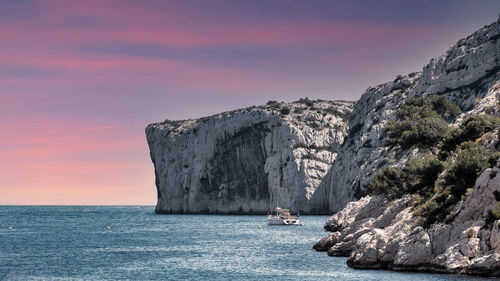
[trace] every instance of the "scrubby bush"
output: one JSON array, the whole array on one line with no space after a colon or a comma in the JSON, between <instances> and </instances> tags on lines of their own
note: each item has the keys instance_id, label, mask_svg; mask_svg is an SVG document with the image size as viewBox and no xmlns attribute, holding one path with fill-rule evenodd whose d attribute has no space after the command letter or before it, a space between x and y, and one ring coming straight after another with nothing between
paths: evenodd
<instances>
[{"instance_id":1,"label":"scrubby bush","mask_svg":"<svg viewBox=\"0 0 500 281\"><path fill-rule=\"evenodd\" d=\"M460 196L465 193L466 189L473 186L478 176L486 169L490 167L490 154L484 148L484 147L474 142L465 142L459 146L456 152L454 161L445 175L446 183L452 187L453 195Z\"/></svg>"},{"instance_id":2,"label":"scrubby bush","mask_svg":"<svg viewBox=\"0 0 500 281\"><path fill-rule=\"evenodd\" d=\"M406 170L411 171L416 168L418 170L426 167L431 178L421 177L425 181L421 183L424 187L418 188L421 201L417 204L414 214L422 217L421 221L424 227L426 227L435 222L444 221L448 223L452 221L457 213L449 213L449 207L459 201L469 188L473 187L478 176L486 169L496 164L496 159L500 156L500 152L489 153L478 143L469 141L462 144L450 155L450 166L445 170L444 179L444 186L437 186L435 190L430 189L430 185L435 182L438 176L444 168L442 162L436 162L437 158L430 158L417 164L413 162L414 168L410 168L410 161L408 164ZM411 181L408 185L410 188L419 186ZM408 172L411 174L418 174L418 172Z\"/></svg>"},{"instance_id":3,"label":"scrubby bush","mask_svg":"<svg viewBox=\"0 0 500 281\"><path fill-rule=\"evenodd\" d=\"M444 96L431 95L426 97L414 98L408 99L400 109L395 113L397 120L388 123L384 128L389 138L385 142L386 145L398 145L402 148L407 148L416 145L420 147L429 147L434 146L440 142L449 129L447 121L451 121L460 113L460 109L452 103Z\"/></svg>"},{"instance_id":4,"label":"scrubby bush","mask_svg":"<svg viewBox=\"0 0 500 281\"><path fill-rule=\"evenodd\" d=\"M302 114L303 113L303 109L299 107L298 107L294 109L294 112L298 114Z\"/></svg>"},{"instance_id":5,"label":"scrubby bush","mask_svg":"<svg viewBox=\"0 0 500 281\"><path fill-rule=\"evenodd\" d=\"M474 115L465 120L462 124L461 127L463 131L463 135L466 140L472 140L482 136L484 134L493 130L498 127L499 122L498 118L492 115L488 114L481 114L479 115Z\"/></svg>"},{"instance_id":6,"label":"scrubby bush","mask_svg":"<svg viewBox=\"0 0 500 281\"><path fill-rule=\"evenodd\" d=\"M408 175L408 193L417 193L425 197L432 196L435 181L436 181L440 173L443 171L444 167L443 163L434 155L428 155L423 157L415 159L410 160L407 165L405 169Z\"/></svg>"},{"instance_id":7,"label":"scrubby bush","mask_svg":"<svg viewBox=\"0 0 500 281\"><path fill-rule=\"evenodd\" d=\"M427 197L432 196L434 184L439 174L443 171L443 164L433 155L428 155L420 158L410 160L404 168L394 167L386 167L372 177L366 191L369 194L383 194L392 199L400 197L405 194L418 194Z\"/></svg>"},{"instance_id":8,"label":"scrubby bush","mask_svg":"<svg viewBox=\"0 0 500 281\"><path fill-rule=\"evenodd\" d=\"M474 115L465 120L460 126L459 128L454 128L448 131L443 141L442 149L446 151L451 151L455 149L455 147L462 143L467 141L471 141L481 137L484 134L493 130L498 127L499 123L500 123L498 118L492 115L486 114L482 114L480 115Z\"/></svg>"},{"instance_id":9,"label":"scrubby bush","mask_svg":"<svg viewBox=\"0 0 500 281\"><path fill-rule=\"evenodd\" d=\"M283 106L280 111L282 114L287 115L290 113L290 108L286 106Z\"/></svg>"},{"instance_id":10,"label":"scrubby bush","mask_svg":"<svg viewBox=\"0 0 500 281\"><path fill-rule=\"evenodd\" d=\"M433 196L420 197L421 201L418 201L415 209L414 214L421 217L420 221L423 226L427 228L433 223L440 221L446 221L450 222L453 220L457 213L450 213L447 209L457 201L456 197L452 196L450 187L445 189L440 191Z\"/></svg>"},{"instance_id":11,"label":"scrubby bush","mask_svg":"<svg viewBox=\"0 0 500 281\"><path fill-rule=\"evenodd\" d=\"M440 117L450 122L454 120L461 112L460 108L456 105L451 102L446 96L440 95L430 95L425 97L411 98L405 101L404 105L396 112L396 117L401 120L412 120L420 118L436 117Z\"/></svg>"},{"instance_id":12,"label":"scrubby bush","mask_svg":"<svg viewBox=\"0 0 500 281\"><path fill-rule=\"evenodd\" d=\"M404 194L406 190L406 183L407 175L401 168L397 167L386 167L372 177L366 190L367 194L377 195L382 194L391 199L397 198Z\"/></svg>"},{"instance_id":13,"label":"scrubby bush","mask_svg":"<svg viewBox=\"0 0 500 281\"><path fill-rule=\"evenodd\" d=\"M439 211L441 209L439 204L434 200L428 200L417 208L414 213L416 215L428 218L430 217L434 217Z\"/></svg>"},{"instance_id":14,"label":"scrubby bush","mask_svg":"<svg viewBox=\"0 0 500 281\"><path fill-rule=\"evenodd\" d=\"M431 199L426 201L421 205L417 206L414 212L414 214L422 218L422 223L423 227L428 228L429 226L437 221L443 221L447 217L448 213L446 212L446 208L450 206L451 204L438 203L435 199Z\"/></svg>"},{"instance_id":15,"label":"scrubby bush","mask_svg":"<svg viewBox=\"0 0 500 281\"><path fill-rule=\"evenodd\" d=\"M270 100L265 104L267 105L271 108L278 109L282 106L281 105L278 101L274 100Z\"/></svg>"},{"instance_id":16,"label":"scrubby bush","mask_svg":"<svg viewBox=\"0 0 500 281\"><path fill-rule=\"evenodd\" d=\"M443 136L443 132L446 132L448 129L448 125L443 119L434 117L428 117L420 120L416 122L410 122L406 121L405 123L410 123L410 129L402 132L397 142L398 145L402 148L407 148L416 145L420 147L431 147L435 145L441 141Z\"/></svg>"},{"instance_id":17,"label":"scrubby bush","mask_svg":"<svg viewBox=\"0 0 500 281\"><path fill-rule=\"evenodd\" d=\"M310 107L314 105L314 102L312 101L307 97L303 98L301 98L299 99L299 103L301 103L305 104Z\"/></svg>"}]
</instances>

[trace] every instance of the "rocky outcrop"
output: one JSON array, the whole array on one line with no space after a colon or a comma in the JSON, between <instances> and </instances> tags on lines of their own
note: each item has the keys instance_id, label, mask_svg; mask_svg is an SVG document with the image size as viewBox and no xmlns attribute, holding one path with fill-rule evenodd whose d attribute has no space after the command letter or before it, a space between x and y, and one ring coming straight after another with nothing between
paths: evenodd
<instances>
[{"instance_id":1,"label":"rocky outcrop","mask_svg":"<svg viewBox=\"0 0 500 281\"><path fill-rule=\"evenodd\" d=\"M328 204L325 194L318 194L318 188L336 158L338 148L343 142L347 129L347 122L352 109L352 103L343 101L335 102L303 100L293 103L284 103L270 102L265 106L247 108L194 120L168 121L149 125L145 130L155 171L158 199L156 213L265 213L269 208L271 199L273 208L278 206L305 213L324 213L328 211Z\"/></svg>"},{"instance_id":2,"label":"rocky outcrop","mask_svg":"<svg viewBox=\"0 0 500 281\"><path fill-rule=\"evenodd\" d=\"M311 106L310 101L305 101L287 104L279 103L233 111L195 120L169 121L148 125L146 133L155 169L158 197L157 212L254 213L262 213L267 209L272 194L273 204L310 213L335 212L341 210L347 203L362 197L372 175L382 167L389 165L402 165L419 153L418 149L399 151L382 145L385 135L382 127L395 118L394 113L408 97L417 97L432 94L444 94L466 111L483 110L491 103L485 97L496 81L500 80L500 24L496 22L481 29L459 42L439 57L434 59L419 72L397 77L394 81L368 88L353 107L351 103L319 102ZM292 109L288 115L280 113L281 107ZM352 116L349 123L347 116L352 110Z\"/></svg>"},{"instance_id":3,"label":"rocky outcrop","mask_svg":"<svg viewBox=\"0 0 500 281\"><path fill-rule=\"evenodd\" d=\"M494 22L460 41L438 58L434 58L423 68L422 72L397 77L394 81L368 88L354 106L353 117L350 123L350 131L338 153L336 161L325 179L330 211L335 212L340 210L349 202L360 198L372 175L382 167L388 165L404 165L408 159L418 153L418 150L398 151L381 145L385 135L382 129L387 123L395 118L394 113L404 102L407 97L417 97L433 94L442 94L447 96L464 110L476 113L482 111L496 99L495 94L486 99L486 95L493 90L495 83L500 80L500 22ZM477 103L483 103L482 107Z\"/></svg>"},{"instance_id":4,"label":"rocky outcrop","mask_svg":"<svg viewBox=\"0 0 500 281\"><path fill-rule=\"evenodd\" d=\"M347 264L353 268L368 269L384 269L476 274L491 276L500 276L500 222L497 218L500 211L500 169L500 158L495 167L485 170L476 181L474 188L468 191L464 198L446 209L453 215L451 222L431 224L428 228L418 227L419 217L414 214L416 202L412 194L391 202L382 195L362 197L360 200L348 203L345 208L333 215L325 224L325 230L332 232L317 243L313 248L319 251L327 251L330 256L348 256ZM457 124L472 114L481 114L488 109L498 111L500 92L500 81L496 81L487 91L482 100L477 102L472 110L464 113L457 120ZM493 151L498 144L498 128L475 141L480 141L488 150ZM494 210L498 215L491 215Z\"/></svg>"},{"instance_id":5,"label":"rocky outcrop","mask_svg":"<svg viewBox=\"0 0 500 281\"><path fill-rule=\"evenodd\" d=\"M416 203L411 194L392 201L382 196L363 196L371 177L384 166L404 166L408 160L422 154L418 148L400 149L382 145L386 135L383 130L384 126L395 118L395 113L407 98L436 94L445 95L465 112L451 126L456 126L471 114L481 114L489 110L499 112L500 80L500 22L494 22L462 40L439 57L431 60L421 71L398 77L391 82L368 88L357 103L301 100L293 103L269 102L267 106L253 107L193 120L169 121L149 125L145 130L155 171L158 196L157 213L265 213L270 205L283 207L304 213L337 212L325 223L325 230L332 232L314 245L314 250L327 251L330 256L348 256L347 265L356 268L380 268L478 274L500 276L500 222L490 213L498 207L493 191L500 192L500 168L496 167L486 170L465 197L451 206L453 218L445 224L433 224L426 228L419 226L414 211ZM478 139L489 150L497 149L498 129L487 137Z\"/></svg>"},{"instance_id":6,"label":"rocky outcrop","mask_svg":"<svg viewBox=\"0 0 500 281\"><path fill-rule=\"evenodd\" d=\"M355 105L349 132L325 181L329 184L328 195L330 210L337 213L326 222L325 229L332 232L317 243L313 248L320 251L327 251L330 256L348 256L347 264L353 268L409 270L455 273L479 274L500 277L499 220L496 221L500 206L493 193L500 192L500 170L498 166L487 170L478 178L474 187L464 198L447 209L454 216L446 223L435 223L426 228L418 226L419 218L414 214L416 202L411 194L391 202L382 196L368 196L358 199L368 184L373 174L388 165L404 166L408 160L422 154L417 148L403 149L381 146L385 136L382 129L387 122L394 120L396 111L408 97L419 97L432 94L445 95L465 111L452 126L457 126L470 115L493 111L498 115L500 89L500 22L496 22L483 28L459 42L439 58L432 59L422 72L398 77L392 82L369 88ZM477 140L490 151L497 150L498 129ZM491 215L494 209L497 215Z\"/></svg>"},{"instance_id":7,"label":"rocky outcrop","mask_svg":"<svg viewBox=\"0 0 500 281\"><path fill-rule=\"evenodd\" d=\"M349 257L347 264L353 268L372 269L417 270L438 272L479 274L493 276L500 276L500 265L499 220L492 221L489 212L495 209L498 203L493 192L500 192L500 168L496 167L487 170L479 177L474 188L469 191L465 199L458 203L459 213L451 224L433 224L427 229L414 225L418 218L413 215L414 201L410 195L391 202L381 196L367 196L355 202L350 203L326 222L325 229L332 232L317 243L313 248L322 251L328 251L329 255Z\"/></svg>"}]
</instances>

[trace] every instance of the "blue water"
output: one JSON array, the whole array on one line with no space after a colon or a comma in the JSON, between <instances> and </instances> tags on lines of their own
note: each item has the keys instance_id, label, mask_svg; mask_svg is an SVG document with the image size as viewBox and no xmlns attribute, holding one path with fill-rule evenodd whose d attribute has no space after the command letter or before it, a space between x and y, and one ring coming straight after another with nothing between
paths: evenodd
<instances>
[{"instance_id":1,"label":"blue water","mask_svg":"<svg viewBox=\"0 0 500 281\"><path fill-rule=\"evenodd\" d=\"M173 215L156 215L152 206L0 206L0 279L7 280L307 280L484 280L468 276L404 273L399 272L354 270L345 265L346 258L329 257L323 252L317 252L311 249L312 245L325 234L322 228L327 216L300 216L304 226L267 226L264 216Z\"/></svg>"}]
</instances>

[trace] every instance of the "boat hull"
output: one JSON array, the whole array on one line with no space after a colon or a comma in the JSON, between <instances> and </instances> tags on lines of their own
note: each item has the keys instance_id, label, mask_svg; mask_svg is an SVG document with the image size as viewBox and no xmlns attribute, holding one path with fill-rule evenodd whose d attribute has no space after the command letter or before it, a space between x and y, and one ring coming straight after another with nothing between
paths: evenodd
<instances>
[{"instance_id":1,"label":"boat hull","mask_svg":"<svg viewBox=\"0 0 500 281\"><path fill-rule=\"evenodd\" d=\"M298 219L290 218L291 219L283 218L269 218L267 219L268 225L299 225L299 221Z\"/></svg>"}]
</instances>

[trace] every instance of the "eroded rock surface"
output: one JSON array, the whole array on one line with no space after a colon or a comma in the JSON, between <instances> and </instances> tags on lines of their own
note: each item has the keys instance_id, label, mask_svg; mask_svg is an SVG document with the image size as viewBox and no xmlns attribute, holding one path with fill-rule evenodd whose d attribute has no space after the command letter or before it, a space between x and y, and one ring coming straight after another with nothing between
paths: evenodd
<instances>
[{"instance_id":1,"label":"eroded rock surface","mask_svg":"<svg viewBox=\"0 0 500 281\"><path fill-rule=\"evenodd\" d=\"M356 268L383 268L399 270L416 270L442 272L480 274L492 276L500 276L500 269L499 220L490 221L488 213L496 207L497 202L494 195L494 191L500 192L500 168L496 167L487 170L479 177L474 188L469 191L465 199L457 204L462 207L452 224L433 224L427 229L414 225L418 218L413 213L414 199L409 195L391 202L380 196L366 196L358 201L349 203L345 208L330 218L325 225L325 229L334 232L326 236L313 247L318 250L328 251L329 255L338 256L348 256L347 265Z\"/></svg>"},{"instance_id":2,"label":"eroded rock surface","mask_svg":"<svg viewBox=\"0 0 500 281\"><path fill-rule=\"evenodd\" d=\"M404 102L404 98L438 94L445 95L465 111L455 122L455 127L472 114L483 114L488 110L498 112L500 92L500 25L498 21L481 29L459 42L438 58L432 59L422 72L399 77L392 82L369 88L355 105L348 135L327 178L330 182L328 191L331 211L339 211L326 222L325 229L334 233L336 239L326 239L317 247L331 255L349 257L347 264L355 268L385 268L390 269L479 274L494 276L500 276L500 251L499 220L492 219L491 211L498 207L493 191L500 192L499 166L485 170L477 180L474 188L467 193L464 199L450 207L456 216L449 223L436 223L425 229L417 225L418 218L414 214L414 199L409 195L391 202L380 196L366 196L354 202L367 186L372 175L387 165L404 166L407 160L422 153L417 149L400 150L380 145L384 137L383 126L395 118L394 113ZM496 150L498 129L480 141L490 151Z\"/></svg>"},{"instance_id":3,"label":"eroded rock surface","mask_svg":"<svg viewBox=\"0 0 500 281\"><path fill-rule=\"evenodd\" d=\"M347 129L347 121L352 109L352 103L343 101L335 102L305 100L301 102L289 103L274 103L264 106L243 109L194 120L170 121L149 125L146 130L151 157L155 167L156 182L158 197L156 212L163 213L265 213L269 209L271 197L273 207L279 206L304 213L325 213L329 210L324 189L317 191L319 186L336 158L337 150L343 142Z\"/></svg>"},{"instance_id":4,"label":"eroded rock surface","mask_svg":"<svg viewBox=\"0 0 500 281\"><path fill-rule=\"evenodd\" d=\"M338 153L337 158L326 179L328 199L331 212L336 212L340 210L349 202L360 198L369 182L370 178L382 167L395 164L404 165L408 159L418 153L418 150L400 151L381 146L384 136L383 127L390 121L395 119L394 113L404 102L407 97L418 97L433 94L441 94L445 95L469 114L483 112L488 106L495 105L497 101L494 85L500 80L500 25L498 21L482 28L466 38L462 39L441 56L433 59L421 71L404 76L399 76L393 81L373 87L369 87L354 106L353 117L350 123L350 131Z\"/></svg>"}]
</instances>

